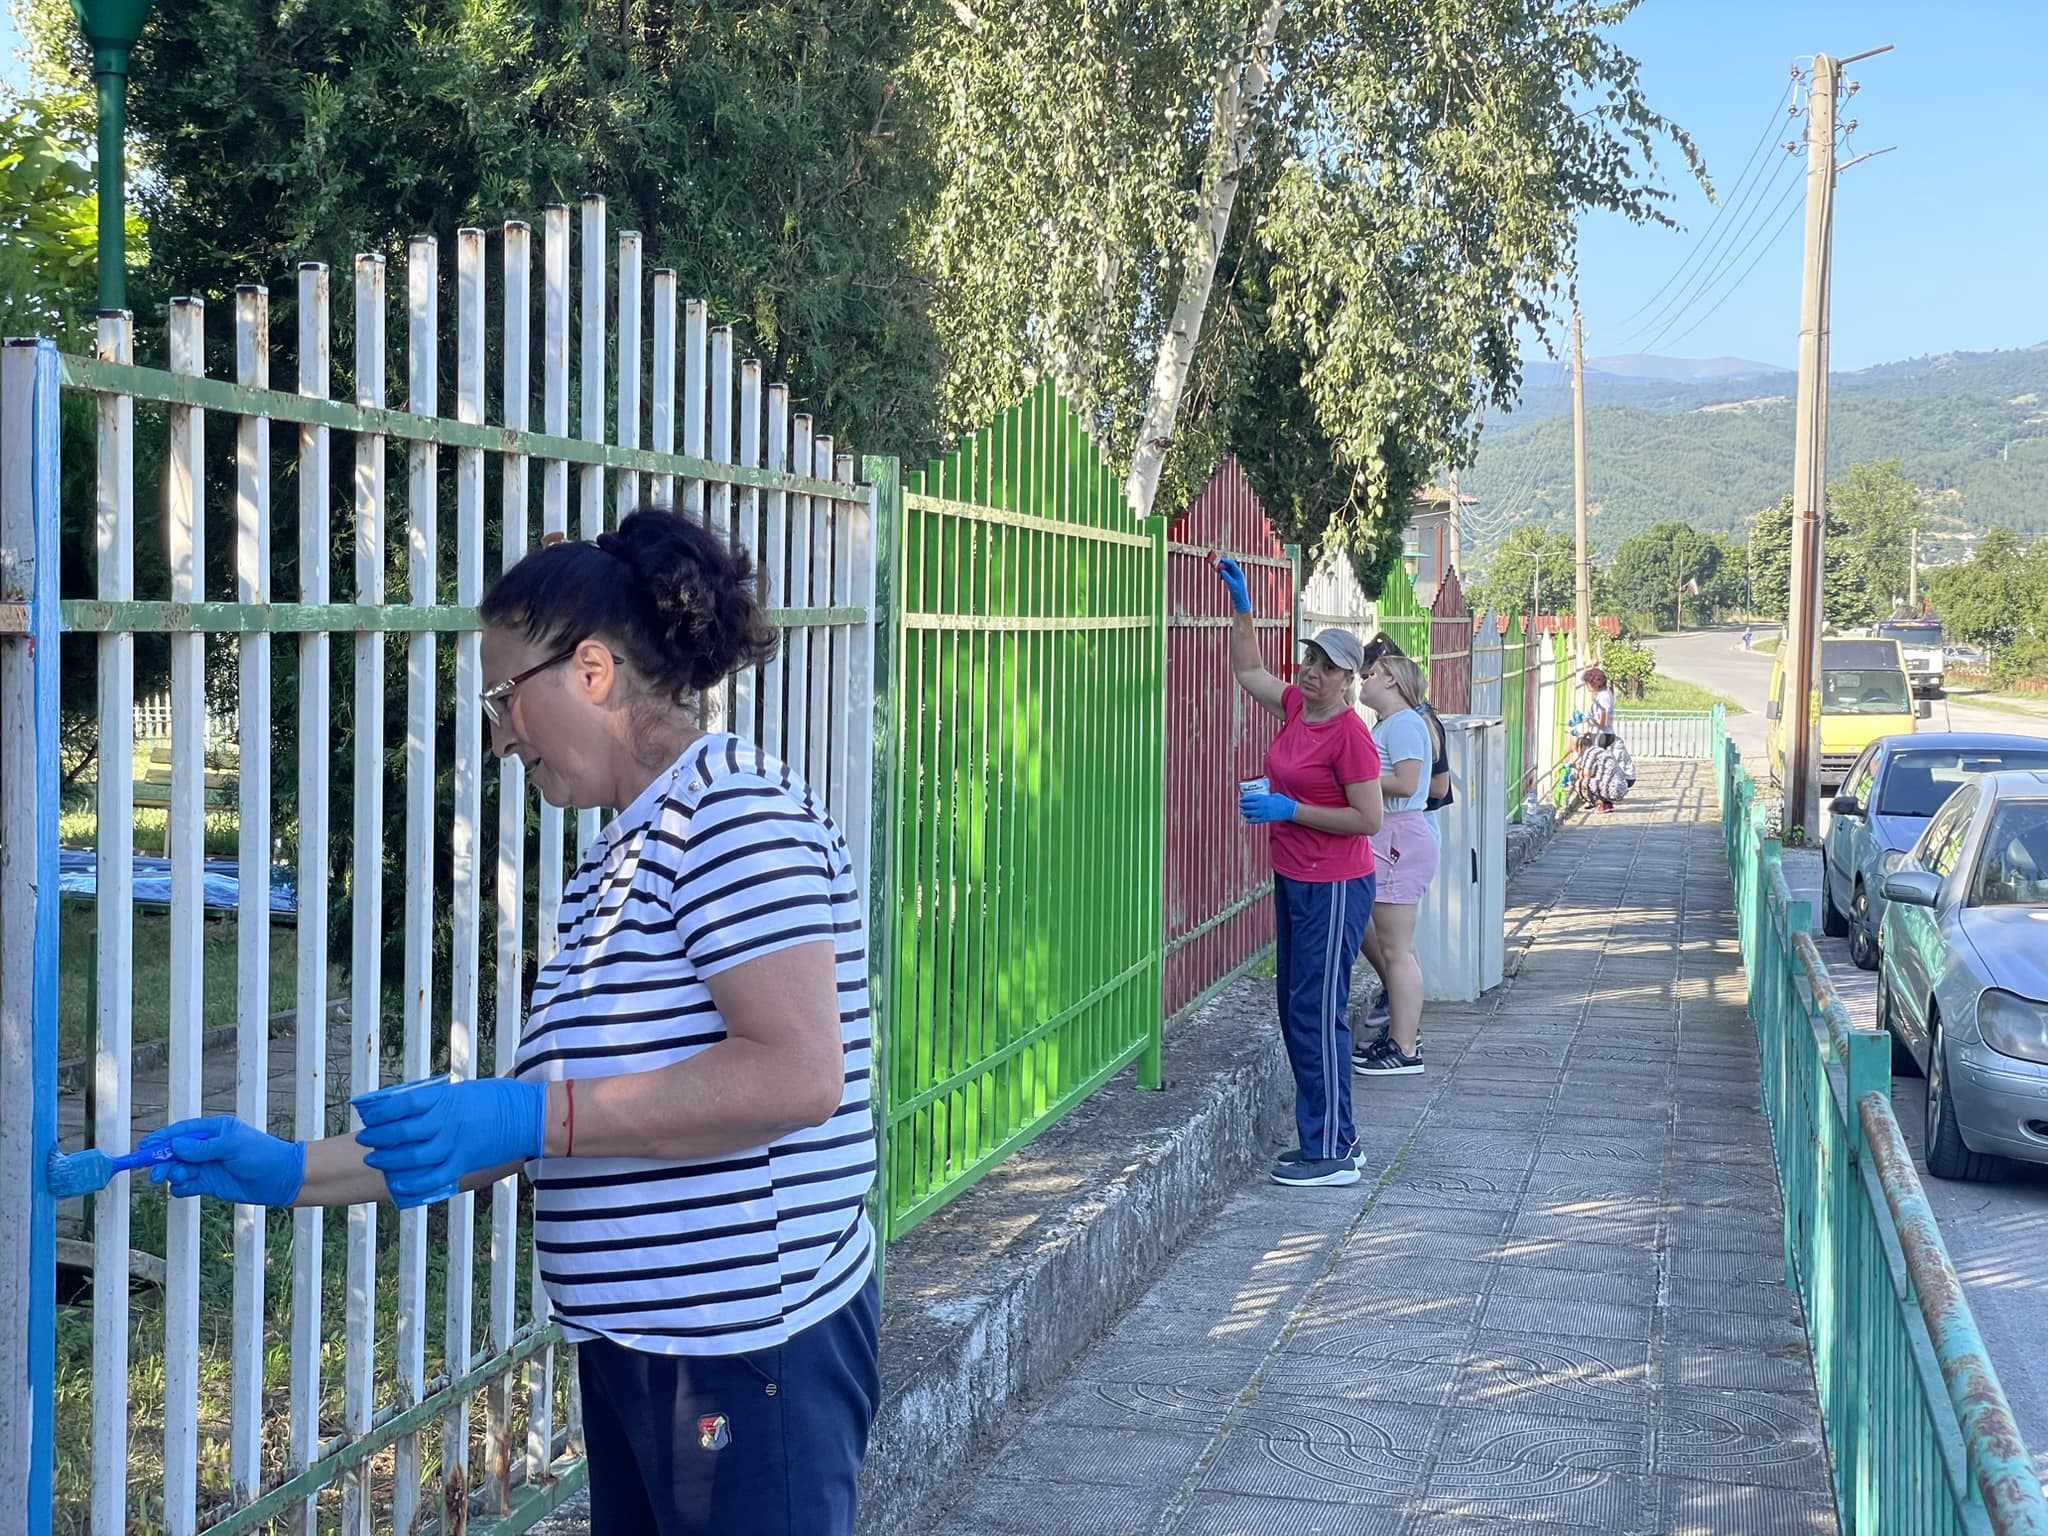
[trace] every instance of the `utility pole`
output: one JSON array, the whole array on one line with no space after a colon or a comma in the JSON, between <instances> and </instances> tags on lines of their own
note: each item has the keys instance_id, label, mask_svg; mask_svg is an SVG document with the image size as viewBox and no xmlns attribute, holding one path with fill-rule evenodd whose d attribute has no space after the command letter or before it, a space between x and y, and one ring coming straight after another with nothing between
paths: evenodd
<instances>
[{"instance_id":1,"label":"utility pole","mask_svg":"<svg viewBox=\"0 0 2048 1536\"><path fill-rule=\"evenodd\" d=\"M1836 118L1843 65L1889 51L1890 45L1841 59L1816 55L1809 89L1807 132L1808 174L1794 471L1794 518L1785 645L1787 684L1780 708L1799 712L1786 722L1782 826L1803 828L1810 839L1819 833L1818 683L1823 619L1829 344L1834 193L1837 179Z\"/></svg>"},{"instance_id":2,"label":"utility pole","mask_svg":"<svg viewBox=\"0 0 2048 1536\"><path fill-rule=\"evenodd\" d=\"M1919 529L1915 527L1909 530L1911 555L1910 556L1908 605L1910 611L1917 617L1919 610L1918 579L1918 563Z\"/></svg>"},{"instance_id":3,"label":"utility pole","mask_svg":"<svg viewBox=\"0 0 2048 1536\"><path fill-rule=\"evenodd\" d=\"M1819 832L1819 779L1817 687L1822 615L1832 217L1836 175L1835 122L1840 64L1823 53L1815 57L1808 98L1807 125L1808 175L1797 392L1792 543L1786 633L1786 685L1780 708L1785 711L1782 826L1803 828L1811 840Z\"/></svg>"},{"instance_id":4,"label":"utility pole","mask_svg":"<svg viewBox=\"0 0 2048 1536\"><path fill-rule=\"evenodd\" d=\"M1457 471L1453 468L1449 474L1450 511L1449 515L1450 567L1463 577L1462 546L1461 537L1462 507L1459 496Z\"/></svg>"},{"instance_id":5,"label":"utility pole","mask_svg":"<svg viewBox=\"0 0 2048 1536\"><path fill-rule=\"evenodd\" d=\"M1583 671L1591 662L1591 587L1587 521L1586 452L1582 322L1580 312L1575 308L1573 320L1573 376L1576 572L1575 649L1577 670Z\"/></svg>"}]
</instances>

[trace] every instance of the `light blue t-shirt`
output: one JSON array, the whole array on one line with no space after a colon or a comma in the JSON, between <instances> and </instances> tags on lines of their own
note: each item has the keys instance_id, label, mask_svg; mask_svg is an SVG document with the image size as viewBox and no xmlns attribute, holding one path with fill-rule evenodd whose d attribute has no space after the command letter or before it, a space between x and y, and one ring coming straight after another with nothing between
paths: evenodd
<instances>
[{"instance_id":1,"label":"light blue t-shirt","mask_svg":"<svg viewBox=\"0 0 2048 1536\"><path fill-rule=\"evenodd\" d=\"M1433 741L1427 723L1415 708L1407 708L1382 718L1371 733L1382 759L1384 773L1404 761L1414 760L1420 763L1415 792L1406 796L1399 796L1383 790L1385 812L1425 809L1429 796L1430 769L1434 755Z\"/></svg>"}]
</instances>

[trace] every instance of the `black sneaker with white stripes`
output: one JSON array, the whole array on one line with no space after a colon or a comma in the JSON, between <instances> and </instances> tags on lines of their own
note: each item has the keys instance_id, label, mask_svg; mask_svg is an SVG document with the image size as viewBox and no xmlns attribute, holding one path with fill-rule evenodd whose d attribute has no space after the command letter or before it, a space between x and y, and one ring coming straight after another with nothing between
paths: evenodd
<instances>
[{"instance_id":1,"label":"black sneaker with white stripes","mask_svg":"<svg viewBox=\"0 0 2048 1536\"><path fill-rule=\"evenodd\" d=\"M1414 1054L1405 1053L1389 1038L1362 1054L1354 1054L1354 1070L1357 1074L1376 1076L1419 1075L1425 1070L1419 1041Z\"/></svg>"}]
</instances>

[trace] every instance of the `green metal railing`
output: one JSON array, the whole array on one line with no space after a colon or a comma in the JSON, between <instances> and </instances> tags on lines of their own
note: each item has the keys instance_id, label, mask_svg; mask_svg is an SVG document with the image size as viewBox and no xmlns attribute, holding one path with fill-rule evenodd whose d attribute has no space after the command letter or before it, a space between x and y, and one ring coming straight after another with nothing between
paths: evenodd
<instances>
[{"instance_id":1,"label":"green metal railing","mask_svg":"<svg viewBox=\"0 0 2048 1536\"><path fill-rule=\"evenodd\" d=\"M892 1237L929 1215L1135 1060L1145 1087L1159 1083L1164 654L1163 525L1134 530L1120 487L1067 404L1048 385L946 457L905 478L896 589L901 598L895 754L898 790L890 957L884 1208Z\"/></svg>"},{"instance_id":2,"label":"green metal railing","mask_svg":"<svg viewBox=\"0 0 2048 1536\"><path fill-rule=\"evenodd\" d=\"M1853 1027L1810 935L1811 904L1791 898L1777 841L1766 837L1757 788L1717 719L1715 734L1716 785L1762 1068L1762 1091L1783 1199L1787 1279L1803 1301L1842 1529L1851 1532L1906 1532L1916 1536L2048 1536L2048 1508L1890 1109L1890 1044L1884 1033Z\"/></svg>"},{"instance_id":3,"label":"green metal railing","mask_svg":"<svg viewBox=\"0 0 2048 1536\"><path fill-rule=\"evenodd\" d=\"M1716 737L1715 719L1723 706L1716 705L1709 709L1684 711L1622 708L1616 726L1637 761L1657 759L1712 762Z\"/></svg>"}]
</instances>

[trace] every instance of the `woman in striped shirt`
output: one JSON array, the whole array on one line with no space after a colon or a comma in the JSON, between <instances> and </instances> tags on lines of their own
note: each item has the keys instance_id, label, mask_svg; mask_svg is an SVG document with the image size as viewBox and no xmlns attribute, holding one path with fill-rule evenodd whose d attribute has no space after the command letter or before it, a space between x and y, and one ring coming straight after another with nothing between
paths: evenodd
<instances>
[{"instance_id":1,"label":"woman in striped shirt","mask_svg":"<svg viewBox=\"0 0 2048 1536\"><path fill-rule=\"evenodd\" d=\"M361 1133L306 1144L282 1142L229 1118L167 1127L178 1159L156 1170L175 1192L267 1205L429 1202L524 1171L534 1180L535 1248L557 1319L579 1350L595 1536L852 1532L857 1476L879 1393L874 1236L864 1210L876 1163L870 1104L871 1035L862 901L843 835L809 787L752 742L697 727L690 702L776 648L747 560L681 517L648 508L593 542L557 543L528 555L483 602L484 707L498 755L517 758L552 805L622 808L593 841L563 895L556 953L539 970L513 1077L442 1083L364 1107Z\"/></svg>"}]
</instances>

